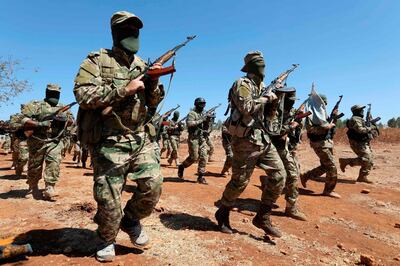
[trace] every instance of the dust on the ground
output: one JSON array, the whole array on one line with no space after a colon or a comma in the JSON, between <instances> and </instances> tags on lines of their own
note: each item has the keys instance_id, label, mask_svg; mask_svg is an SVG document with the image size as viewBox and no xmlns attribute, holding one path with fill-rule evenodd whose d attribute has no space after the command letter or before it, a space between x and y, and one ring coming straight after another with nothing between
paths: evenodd
<instances>
[{"instance_id":1,"label":"dust on the ground","mask_svg":"<svg viewBox=\"0 0 400 266\"><path fill-rule=\"evenodd\" d=\"M209 163L207 180L209 185L196 184L196 164L185 170L185 182L177 178L175 167L169 167L164 157L162 161L162 169L165 180L161 200L153 214L142 221L151 239L151 248L145 251L133 248L126 233L120 232L117 239L117 259L109 265L260 265L353 265L359 262L361 255L372 256L377 265L400 265L400 145L396 134L384 130L384 141L374 142L375 164L371 177L376 183L371 185L355 183L359 168L348 168L345 173L339 173L338 191L343 197L339 200L319 196L323 188L323 180L310 181L307 189L300 189L299 206L309 216L306 222L297 221L284 216L285 201L283 195L278 201L279 208L273 211L273 222L285 233L281 239L274 239L270 242L263 242L263 233L252 225L251 221L255 214L261 192L258 187L261 170L256 170L246 190L241 196L231 216L231 224L238 231L232 235L226 235L217 231L214 215L216 205L229 178L219 177L225 156L221 145L216 141L215 161ZM0 156L0 239L15 238L15 243L31 243L35 252L24 260L10 263L16 265L98 265L93 256L96 244L95 225L92 219L97 209L92 194L92 170L77 168L69 155L62 163L61 178L56 188L59 194L57 202L38 201L24 198L27 187L25 179L17 179L10 167L12 157L8 156ZM319 161L306 141L300 146L299 157L303 170L316 166ZM355 156L339 131L335 152L336 160L341 156ZM134 183L128 182L123 198L125 202L129 199ZM181 160L187 155L187 146L183 144L180 151ZM396 141L388 141L393 135Z\"/></svg>"}]
</instances>

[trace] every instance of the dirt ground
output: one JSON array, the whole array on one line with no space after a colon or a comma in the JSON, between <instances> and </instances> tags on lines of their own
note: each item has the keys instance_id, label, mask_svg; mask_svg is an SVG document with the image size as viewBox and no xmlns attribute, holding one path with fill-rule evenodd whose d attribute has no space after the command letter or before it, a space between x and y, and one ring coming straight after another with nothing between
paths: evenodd
<instances>
[{"instance_id":1,"label":"dirt ground","mask_svg":"<svg viewBox=\"0 0 400 266\"><path fill-rule=\"evenodd\" d=\"M323 187L323 180L310 181L307 189L300 189L299 205L309 218L306 222L297 221L284 216L285 201L283 195L278 201L272 219L284 234L282 238L263 242L263 232L251 225L251 221L256 211L261 192L258 187L260 170L255 171L249 185L238 201L237 206L231 214L231 225L238 231L232 235L226 235L217 231L214 215L216 209L215 205L229 179L219 176L225 156L221 145L216 141L215 162L209 163L207 170L211 173L206 177L210 185L200 185L195 182L196 164L186 170L184 183L176 177L176 167L166 166L166 159L162 159L164 180L163 193L155 212L143 222L152 241L151 248L143 251L133 248L126 233L120 232L117 239L117 258L111 265L319 265L353 265L359 263L361 254L372 256L376 265L400 265L400 142L374 142L375 166L371 176L375 185L355 183L359 168L349 169L339 175L337 190L343 197L339 199L320 197ZM27 188L24 179L17 179L11 168L11 155L0 155L0 238L3 242L30 243L35 253L22 260L5 262L10 265L98 265L93 255L95 251L95 225L92 220L96 210L96 205L92 195L92 175L90 169L82 169L75 166L70 155L62 162L61 177L57 189L60 195L56 202L39 201L23 198ZM299 157L303 170L316 166L319 162L306 141L300 146ZM344 141L339 141L335 148L336 159L354 155ZM134 190L134 183L128 183L123 197L126 202ZM187 146L183 144L179 153L182 160L187 154ZM365 188L369 194L361 193Z\"/></svg>"}]
</instances>

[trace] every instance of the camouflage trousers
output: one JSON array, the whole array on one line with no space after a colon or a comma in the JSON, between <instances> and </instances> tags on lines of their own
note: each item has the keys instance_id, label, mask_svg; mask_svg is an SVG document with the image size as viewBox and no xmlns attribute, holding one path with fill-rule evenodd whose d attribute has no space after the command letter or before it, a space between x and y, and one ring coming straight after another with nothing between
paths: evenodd
<instances>
[{"instance_id":1,"label":"camouflage trousers","mask_svg":"<svg viewBox=\"0 0 400 266\"><path fill-rule=\"evenodd\" d=\"M174 159L178 165L179 163L179 159L178 152L180 144L180 136L178 135L170 135L169 138L169 140L171 147L172 150L170 155L169 162L170 160L171 164Z\"/></svg>"},{"instance_id":2,"label":"camouflage trousers","mask_svg":"<svg viewBox=\"0 0 400 266\"><path fill-rule=\"evenodd\" d=\"M224 169L220 172L224 173L230 170L232 166L233 154L231 142L223 137L222 138L222 145L224 149L226 156L225 162L223 168Z\"/></svg>"},{"instance_id":3,"label":"camouflage trousers","mask_svg":"<svg viewBox=\"0 0 400 266\"><path fill-rule=\"evenodd\" d=\"M73 145L70 137L68 136L69 137L65 137L62 139L63 145L62 156L65 157L66 153L69 152L70 152L70 147Z\"/></svg>"},{"instance_id":4,"label":"camouflage trousers","mask_svg":"<svg viewBox=\"0 0 400 266\"><path fill-rule=\"evenodd\" d=\"M169 139L169 136L165 134L163 134L162 137L162 144L161 155L165 152L167 152L167 156L168 158L171 152L171 147Z\"/></svg>"},{"instance_id":5,"label":"camouflage trousers","mask_svg":"<svg viewBox=\"0 0 400 266\"><path fill-rule=\"evenodd\" d=\"M63 141L56 141L47 143L30 138L28 141L29 156L28 165L27 183L31 185L37 185L43 174L44 181L47 183L54 184L58 181L60 172L60 166L62 155L63 145ZM43 164L45 167L43 172Z\"/></svg>"},{"instance_id":6,"label":"camouflage trousers","mask_svg":"<svg viewBox=\"0 0 400 266\"><path fill-rule=\"evenodd\" d=\"M325 141L310 142L310 145L320 160L320 166L308 171L304 175L308 178L319 177L326 173L325 185L324 192L331 192L335 189L337 182L337 170L334 159L333 150L333 140L323 140Z\"/></svg>"},{"instance_id":7,"label":"camouflage trousers","mask_svg":"<svg viewBox=\"0 0 400 266\"><path fill-rule=\"evenodd\" d=\"M25 166L28 162L29 156L29 152L28 145L26 140L20 140L16 138L13 144L13 152L12 156L13 160L13 163L15 167L15 172L17 176L21 176L23 172Z\"/></svg>"},{"instance_id":8,"label":"camouflage trousers","mask_svg":"<svg viewBox=\"0 0 400 266\"><path fill-rule=\"evenodd\" d=\"M203 136L197 137L189 136L188 140L189 156L184 160L182 164L184 168L186 168L192 165L193 163L198 162L198 174L205 174L206 170L206 166L208 157L207 143L205 138Z\"/></svg>"},{"instance_id":9,"label":"camouflage trousers","mask_svg":"<svg viewBox=\"0 0 400 266\"><path fill-rule=\"evenodd\" d=\"M206 141L208 148L208 158L211 159L214 152L214 146L213 141L211 137L212 136L207 136Z\"/></svg>"},{"instance_id":10,"label":"camouflage trousers","mask_svg":"<svg viewBox=\"0 0 400 266\"><path fill-rule=\"evenodd\" d=\"M364 177L368 176L373 166L373 153L370 144L367 142L361 142L353 140L349 140L350 144L350 146L353 151L359 157L355 158L346 158L345 161L348 165L352 166L361 166L359 173L359 177Z\"/></svg>"},{"instance_id":11,"label":"camouflage trousers","mask_svg":"<svg viewBox=\"0 0 400 266\"><path fill-rule=\"evenodd\" d=\"M293 155L292 152L289 151L287 146L281 148L277 148L278 153L284 165L287 175L285 186L286 191L285 194L285 198L288 204L288 205L293 206L295 205L299 194L298 187L299 172L298 163L296 159Z\"/></svg>"},{"instance_id":12,"label":"camouflage trousers","mask_svg":"<svg viewBox=\"0 0 400 266\"><path fill-rule=\"evenodd\" d=\"M163 181L160 169L160 156L157 143L150 140L148 134L143 132L133 135L128 135L129 139L119 140L109 138L95 146L92 151L94 174L94 183L93 192L98 208L94 220L98 225L98 233L101 238L108 243L114 242L119 230L122 217L125 216L130 220L139 220L149 216L158 202L161 194ZM127 179L135 181L137 185L131 198L126 204L125 208L122 210L122 192L126 183Z\"/></svg>"},{"instance_id":13,"label":"camouflage trousers","mask_svg":"<svg viewBox=\"0 0 400 266\"><path fill-rule=\"evenodd\" d=\"M246 138L232 137L232 143L233 157L232 174L231 179L225 188L221 201L222 204L230 207L234 205L235 201L245 189L249 183L252 174L256 166L259 167L265 171L266 175L259 176L262 186L262 191L261 202L264 204L272 207L280 195L285 184L286 174L285 168L275 147L271 144L266 144L263 146L255 145Z\"/></svg>"}]
</instances>

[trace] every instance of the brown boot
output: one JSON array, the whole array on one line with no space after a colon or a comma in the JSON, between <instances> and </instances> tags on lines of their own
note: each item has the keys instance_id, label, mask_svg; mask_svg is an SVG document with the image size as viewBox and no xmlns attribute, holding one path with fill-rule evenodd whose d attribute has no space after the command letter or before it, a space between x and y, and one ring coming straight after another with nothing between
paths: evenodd
<instances>
[{"instance_id":1,"label":"brown boot","mask_svg":"<svg viewBox=\"0 0 400 266\"><path fill-rule=\"evenodd\" d=\"M347 159L343 158L339 158L339 163L341 171L344 173L345 171L346 166L349 164Z\"/></svg>"},{"instance_id":2,"label":"brown boot","mask_svg":"<svg viewBox=\"0 0 400 266\"><path fill-rule=\"evenodd\" d=\"M198 177L197 182L200 184L208 185L207 181L205 180L207 179L205 179L203 174L199 174Z\"/></svg>"},{"instance_id":3,"label":"brown boot","mask_svg":"<svg viewBox=\"0 0 400 266\"><path fill-rule=\"evenodd\" d=\"M49 200L54 200L54 198L58 195L55 190L55 187L54 189L55 184L50 183L46 183L45 190L43 191L43 195L44 199Z\"/></svg>"},{"instance_id":4,"label":"brown boot","mask_svg":"<svg viewBox=\"0 0 400 266\"><path fill-rule=\"evenodd\" d=\"M281 232L275 227L272 224L270 217L271 211L271 207L267 205L263 204L261 204L260 208L255 217L254 217L252 222L254 226L263 230L264 230L265 234L280 238L282 236Z\"/></svg>"},{"instance_id":5,"label":"brown boot","mask_svg":"<svg viewBox=\"0 0 400 266\"><path fill-rule=\"evenodd\" d=\"M292 205L288 203L285 209L285 213L287 216L297 220L304 221L308 220L307 219L306 215L298 209L296 205Z\"/></svg>"}]
</instances>

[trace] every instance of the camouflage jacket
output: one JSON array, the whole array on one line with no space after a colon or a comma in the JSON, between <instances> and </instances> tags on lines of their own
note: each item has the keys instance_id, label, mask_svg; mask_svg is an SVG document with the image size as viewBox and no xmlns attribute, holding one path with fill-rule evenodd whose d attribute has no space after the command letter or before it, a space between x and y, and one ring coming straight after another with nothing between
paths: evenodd
<instances>
[{"instance_id":1,"label":"camouflage jacket","mask_svg":"<svg viewBox=\"0 0 400 266\"><path fill-rule=\"evenodd\" d=\"M180 123L177 122L179 121L175 121L171 119L172 120L169 120L168 130L167 128L168 135L172 136L180 136L182 131L184 130L184 126L182 122Z\"/></svg>"},{"instance_id":2,"label":"camouflage jacket","mask_svg":"<svg viewBox=\"0 0 400 266\"><path fill-rule=\"evenodd\" d=\"M94 121L101 122L102 125L100 130L102 137L118 136L125 135L127 127L133 132L137 132L144 131L144 125L151 125L148 123L148 113L150 109L154 110L164 97L164 90L158 84L158 80L145 79L145 90L130 96L126 95L125 89L128 83L144 71L147 66L145 62L136 55L131 63L127 55L120 49L115 47L111 50L102 49L98 52L94 52L90 53L80 66L79 71L75 79L74 94L80 106L80 114L78 114L78 126L81 128L91 128L89 124ZM113 111L109 114L91 119L93 113L99 115L101 110L111 105Z\"/></svg>"},{"instance_id":3,"label":"camouflage jacket","mask_svg":"<svg viewBox=\"0 0 400 266\"><path fill-rule=\"evenodd\" d=\"M201 112L201 113L198 112L194 109L192 109L188 114L186 120L186 124L188 129L189 137L193 137L196 138L201 136L203 132L202 126L203 127L204 118L205 112Z\"/></svg>"},{"instance_id":4,"label":"camouflage jacket","mask_svg":"<svg viewBox=\"0 0 400 266\"><path fill-rule=\"evenodd\" d=\"M330 132L330 130L327 126L329 125L327 124L323 126L321 125L314 125L311 120L310 118L306 118L305 127L306 125L307 135L310 140L310 141L314 142L326 140L329 138L328 136Z\"/></svg>"},{"instance_id":5,"label":"camouflage jacket","mask_svg":"<svg viewBox=\"0 0 400 266\"><path fill-rule=\"evenodd\" d=\"M365 121L362 117L356 116L353 115L347 122L346 124L348 129L347 134L349 138L349 139L363 142L366 141L370 141L372 138L371 130L372 131L371 127L367 127Z\"/></svg>"},{"instance_id":6,"label":"camouflage jacket","mask_svg":"<svg viewBox=\"0 0 400 266\"><path fill-rule=\"evenodd\" d=\"M231 114L231 121L241 125L250 129L252 129L247 137L249 141L257 145L264 145L264 142L271 143L268 134L262 130L262 125L260 125L264 120L264 106L259 100L265 84L262 81L259 86L255 83L250 74L247 75L241 78L234 83L230 91L229 97L232 109Z\"/></svg>"},{"instance_id":7,"label":"camouflage jacket","mask_svg":"<svg viewBox=\"0 0 400 266\"><path fill-rule=\"evenodd\" d=\"M45 101L43 100L41 101L32 101L24 105L21 112L24 117L21 121L23 125L30 119L36 121L40 122L45 120L54 113L58 110L64 106L60 104L56 105L58 106L53 107ZM66 121L60 122L53 120L50 128L43 127L39 127L34 130L33 136L35 136L43 139L48 138L53 138L57 136L64 130ZM68 111L60 115L67 117L71 114Z\"/></svg>"},{"instance_id":8,"label":"camouflage jacket","mask_svg":"<svg viewBox=\"0 0 400 266\"><path fill-rule=\"evenodd\" d=\"M284 112L283 117L280 114L280 112L277 113L267 125L270 132L270 136L273 143L277 148L284 148L288 139L289 135L294 133L294 129L291 128L290 125L294 120L296 109L292 108L289 112Z\"/></svg>"},{"instance_id":9,"label":"camouflage jacket","mask_svg":"<svg viewBox=\"0 0 400 266\"><path fill-rule=\"evenodd\" d=\"M24 115L21 113L17 113L15 114L10 116L10 128L12 129L14 136L20 140L26 140L26 136L24 134L23 126L22 120L24 119Z\"/></svg>"}]
</instances>

